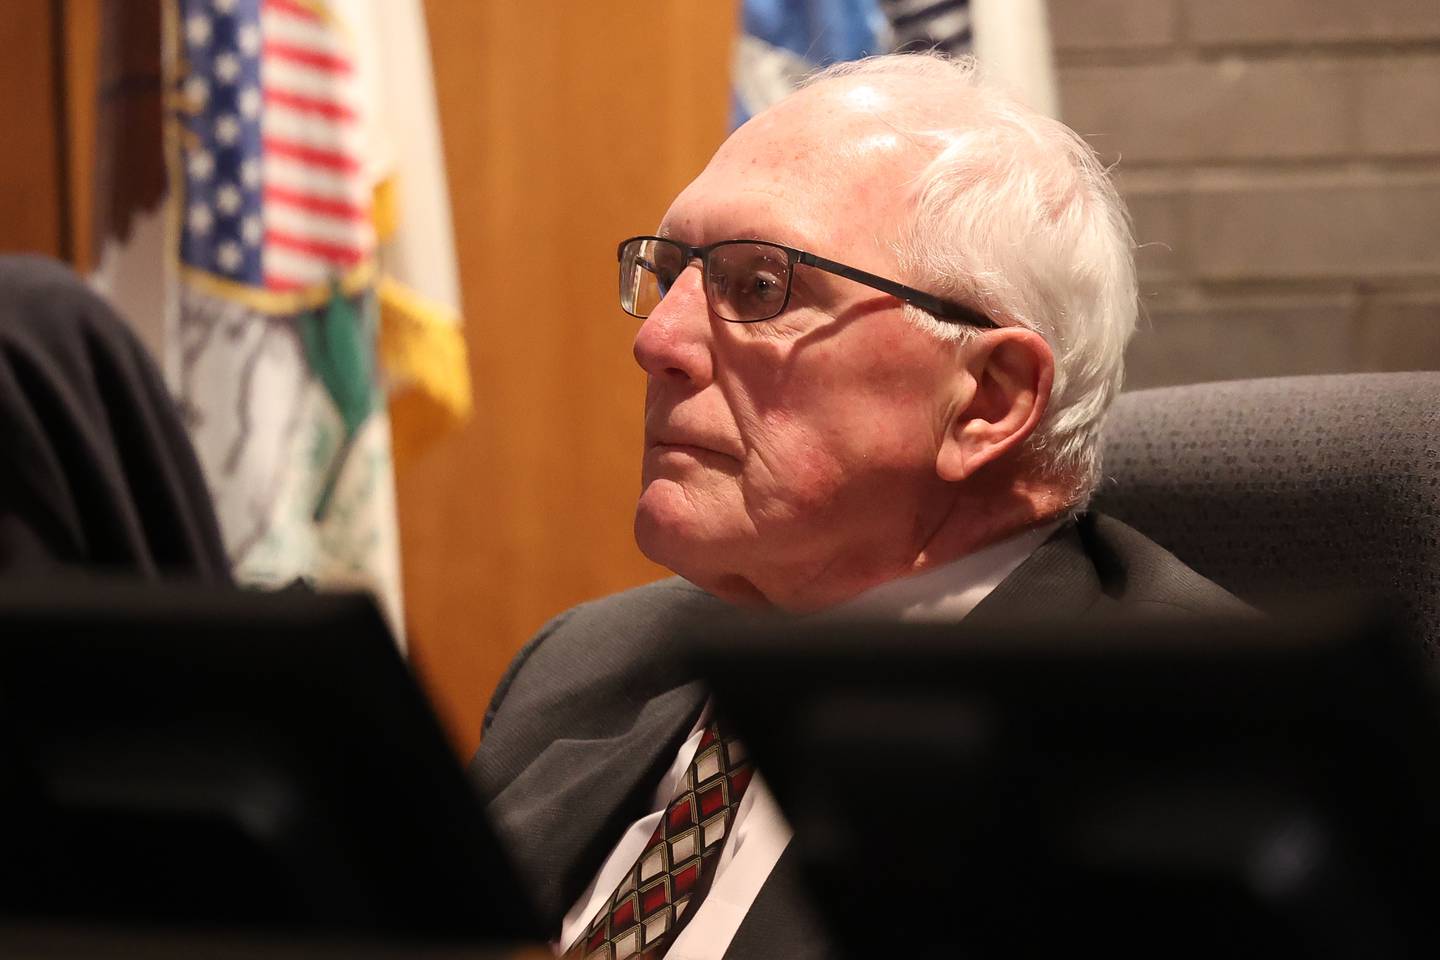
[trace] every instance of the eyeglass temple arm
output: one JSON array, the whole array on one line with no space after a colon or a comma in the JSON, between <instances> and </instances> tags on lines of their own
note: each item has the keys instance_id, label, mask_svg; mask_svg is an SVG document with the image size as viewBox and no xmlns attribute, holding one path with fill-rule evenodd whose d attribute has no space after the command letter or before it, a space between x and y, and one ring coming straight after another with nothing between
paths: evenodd
<instances>
[{"instance_id":1,"label":"eyeglass temple arm","mask_svg":"<svg viewBox=\"0 0 1440 960\"><path fill-rule=\"evenodd\" d=\"M796 251L797 261L855 281L889 294L914 305L940 319L985 328L999 328L999 324L987 316L963 305L943 299L889 279L802 251Z\"/></svg>"}]
</instances>

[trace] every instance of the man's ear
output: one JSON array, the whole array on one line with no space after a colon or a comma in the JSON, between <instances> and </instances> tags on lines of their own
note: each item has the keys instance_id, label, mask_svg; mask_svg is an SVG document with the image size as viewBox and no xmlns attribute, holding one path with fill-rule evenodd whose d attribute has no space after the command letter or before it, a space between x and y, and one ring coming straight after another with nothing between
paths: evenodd
<instances>
[{"instance_id":1,"label":"man's ear","mask_svg":"<svg viewBox=\"0 0 1440 960\"><path fill-rule=\"evenodd\" d=\"M973 476L981 467L1017 449L1035 430L1047 410L1054 372L1054 358L1049 346L1041 336L1028 329L1008 327L978 335L960 352L968 394L951 414L936 462L937 474L946 481L957 482Z\"/></svg>"}]
</instances>

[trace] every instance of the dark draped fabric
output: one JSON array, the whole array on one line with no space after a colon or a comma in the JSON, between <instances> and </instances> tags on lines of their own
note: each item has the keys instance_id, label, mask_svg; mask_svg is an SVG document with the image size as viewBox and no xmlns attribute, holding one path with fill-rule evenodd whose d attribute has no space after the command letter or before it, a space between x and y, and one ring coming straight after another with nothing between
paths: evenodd
<instances>
[{"instance_id":1,"label":"dark draped fabric","mask_svg":"<svg viewBox=\"0 0 1440 960\"><path fill-rule=\"evenodd\" d=\"M215 514L193 450L157 367L125 324L65 266L45 258L0 255L0 503L0 577L41 575L63 567L83 567L98 572L148 577L181 576L211 583L229 583L231 578Z\"/></svg>"}]
</instances>

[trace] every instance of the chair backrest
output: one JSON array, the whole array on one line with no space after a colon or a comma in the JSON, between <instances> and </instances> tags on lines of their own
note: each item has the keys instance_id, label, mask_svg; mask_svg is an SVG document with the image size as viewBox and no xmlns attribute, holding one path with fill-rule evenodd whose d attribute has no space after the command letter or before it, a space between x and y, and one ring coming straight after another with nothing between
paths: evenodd
<instances>
[{"instance_id":1,"label":"chair backrest","mask_svg":"<svg viewBox=\"0 0 1440 960\"><path fill-rule=\"evenodd\" d=\"M1440 372L1291 377L1192 385L1133 392L1119 398L1106 425L1105 476L1095 506L1137 527L1201 573L1248 600L1263 604L1267 598L1346 589L1381 595L1393 602L1407 630L1425 641L1433 653L1440 650Z\"/></svg>"}]
</instances>

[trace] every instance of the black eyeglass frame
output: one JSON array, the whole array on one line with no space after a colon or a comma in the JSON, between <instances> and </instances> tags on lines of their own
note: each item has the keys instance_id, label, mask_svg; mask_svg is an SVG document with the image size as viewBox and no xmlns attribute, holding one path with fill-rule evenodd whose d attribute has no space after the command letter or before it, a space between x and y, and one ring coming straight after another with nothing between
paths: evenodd
<instances>
[{"instance_id":1,"label":"black eyeglass frame","mask_svg":"<svg viewBox=\"0 0 1440 960\"><path fill-rule=\"evenodd\" d=\"M768 316L751 320L734 320L721 316L728 323L758 323L774 319L787 309L793 287L794 268L797 263L807 265L878 290L919 308L941 320L983 328L994 329L1002 326L989 317L962 304L941 298L890 279L804 251L769 241L745 239L722 240L705 246L692 246L667 237L641 235L624 239L617 247L617 261L623 262L624 248L635 241L658 241L680 248L684 256L683 265L699 258L702 268L702 278L708 304L710 300L709 285L705 278L709 254L719 247L742 244L764 246L782 251L787 255L789 267L784 298L776 312ZM644 318L627 310L633 317Z\"/></svg>"}]
</instances>

